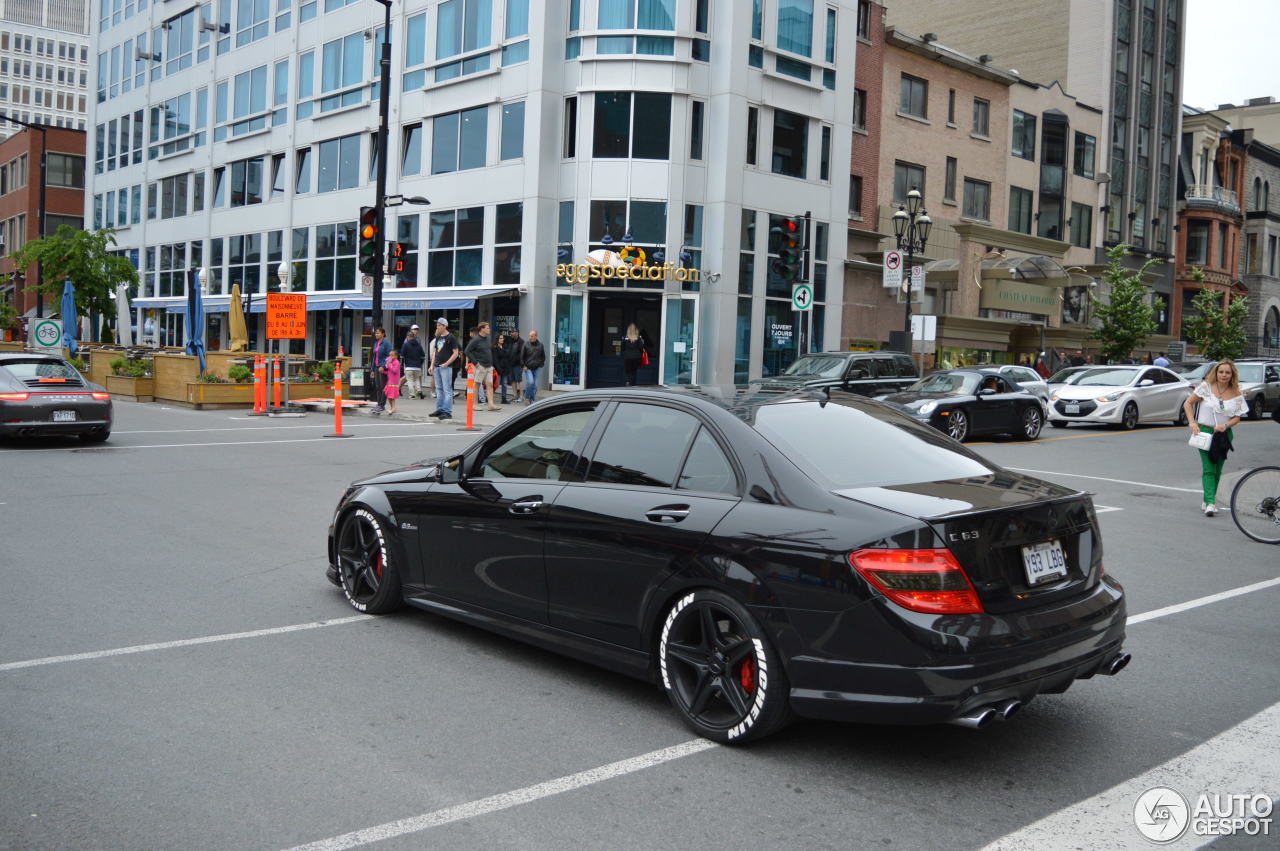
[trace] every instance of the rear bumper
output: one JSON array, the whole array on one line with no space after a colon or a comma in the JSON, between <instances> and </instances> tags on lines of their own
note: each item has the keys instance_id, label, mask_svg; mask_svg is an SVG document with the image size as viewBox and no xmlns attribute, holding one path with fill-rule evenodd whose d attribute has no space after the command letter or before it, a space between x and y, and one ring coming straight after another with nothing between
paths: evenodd
<instances>
[{"instance_id":1,"label":"rear bumper","mask_svg":"<svg viewBox=\"0 0 1280 851\"><path fill-rule=\"evenodd\" d=\"M52 422L32 420L30 421L0 422L0 437L22 437L67 436L98 433L111 428L111 420L79 420L72 422Z\"/></svg>"},{"instance_id":2,"label":"rear bumper","mask_svg":"<svg viewBox=\"0 0 1280 851\"><path fill-rule=\"evenodd\" d=\"M1100 582L1084 600L1073 601L1068 608L1075 613L1088 612L1080 624L1068 630L1048 629L1034 639L1009 647L982 650L969 646L962 649L977 652L930 653L922 665L827 659L811 654L792 656L786 667L791 684L791 706L798 715L814 718L899 725L941 723L988 705L1010 699L1026 703L1039 694L1064 692L1075 680L1091 677L1123 649L1126 616L1120 587ZM969 632L962 623L941 627L959 637ZM1015 624L1023 620L1024 615L1014 614L997 618Z\"/></svg>"}]
</instances>

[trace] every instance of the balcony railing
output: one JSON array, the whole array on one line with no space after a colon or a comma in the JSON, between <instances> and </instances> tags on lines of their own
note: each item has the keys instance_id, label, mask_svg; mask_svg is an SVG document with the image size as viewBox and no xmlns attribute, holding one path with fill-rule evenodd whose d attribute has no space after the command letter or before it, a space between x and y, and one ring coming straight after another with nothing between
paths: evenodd
<instances>
[{"instance_id":1,"label":"balcony railing","mask_svg":"<svg viewBox=\"0 0 1280 851\"><path fill-rule=\"evenodd\" d=\"M1219 186L1197 184L1189 186L1186 191L1186 201L1191 204L1204 205L1213 204L1236 212L1240 210L1236 191Z\"/></svg>"}]
</instances>

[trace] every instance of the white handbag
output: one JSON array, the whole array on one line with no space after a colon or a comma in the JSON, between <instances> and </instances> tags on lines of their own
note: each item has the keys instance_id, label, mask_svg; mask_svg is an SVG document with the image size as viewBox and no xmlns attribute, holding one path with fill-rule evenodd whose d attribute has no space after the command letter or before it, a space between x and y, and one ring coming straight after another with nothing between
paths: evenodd
<instances>
[{"instance_id":1,"label":"white handbag","mask_svg":"<svg viewBox=\"0 0 1280 851\"><path fill-rule=\"evenodd\" d=\"M1191 447L1199 450L1208 451L1211 445L1213 434L1208 432L1198 432L1190 437L1188 443Z\"/></svg>"}]
</instances>

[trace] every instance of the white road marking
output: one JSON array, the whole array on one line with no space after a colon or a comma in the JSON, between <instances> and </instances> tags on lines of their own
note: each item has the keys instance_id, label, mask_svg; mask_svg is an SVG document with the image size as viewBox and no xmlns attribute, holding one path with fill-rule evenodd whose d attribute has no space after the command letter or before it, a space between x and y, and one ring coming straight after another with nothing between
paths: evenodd
<instances>
[{"instance_id":1,"label":"white road marking","mask_svg":"<svg viewBox=\"0 0 1280 851\"><path fill-rule=\"evenodd\" d=\"M1215 594L1136 615L1128 617L1127 624L1131 625L1200 607L1235 597L1272 587L1280 586L1280 578L1275 578L1243 586Z\"/></svg>"},{"instance_id":2,"label":"white road marking","mask_svg":"<svg viewBox=\"0 0 1280 851\"><path fill-rule=\"evenodd\" d=\"M323 437L274 440L230 441L195 443L140 445L107 445L92 447L91 451L115 450L119 451L168 448L194 448L209 447L316 442L332 442L328 439ZM422 432L402 435L352 436L350 440L418 439L438 437L455 437L460 435L447 432ZM86 447L67 446L69 447L51 447L23 450L23 452L48 452L85 451Z\"/></svg>"},{"instance_id":3,"label":"white road marking","mask_svg":"<svg viewBox=\"0 0 1280 851\"><path fill-rule=\"evenodd\" d=\"M1280 786L1280 761L1273 757L1280 752L1280 702L1174 758L1087 799L1075 803L986 845L982 851L1018 851L1029 848L1055 848L1126 849L1148 847L1134 823L1134 805L1141 793L1155 786L1166 786L1181 793L1194 810L1199 793L1275 795ZM1216 838L1193 836L1190 831L1167 848L1195 848Z\"/></svg>"},{"instance_id":4,"label":"white road marking","mask_svg":"<svg viewBox=\"0 0 1280 851\"><path fill-rule=\"evenodd\" d=\"M1099 514L1125 510L1121 507L1105 506L1101 505L1095 505L1095 513Z\"/></svg>"},{"instance_id":5,"label":"white road marking","mask_svg":"<svg viewBox=\"0 0 1280 851\"><path fill-rule=\"evenodd\" d=\"M294 429L302 429L333 428L332 420L321 423L305 425L288 425L204 428L169 429L159 430L131 430L125 431L113 430L112 435L133 434L193 433L195 432L235 432L265 430L276 431ZM348 423L344 421L344 428L405 427L421 424L414 421L403 421L356 423Z\"/></svg>"},{"instance_id":6,"label":"white road marking","mask_svg":"<svg viewBox=\"0 0 1280 851\"><path fill-rule=\"evenodd\" d=\"M1024 468L1011 467L1008 469L1040 475L1053 476L1064 476L1102 481L1188 493L1201 494L1201 489L1184 488L1143 482L1096 476L1085 475L1067 472L1036 470Z\"/></svg>"},{"instance_id":7,"label":"white road marking","mask_svg":"<svg viewBox=\"0 0 1280 851\"><path fill-rule=\"evenodd\" d=\"M40 658L0 664L0 672L69 662L99 659L162 650L283 634L358 622L371 619L372 615L359 614L346 617L243 632L207 636L74 654Z\"/></svg>"},{"instance_id":8,"label":"white road marking","mask_svg":"<svg viewBox=\"0 0 1280 851\"><path fill-rule=\"evenodd\" d=\"M289 851L339 851L422 831L434 827L489 814L647 769L677 759L719 747L716 743L703 739L693 739L669 747L508 792L438 810L418 816L394 821L295 847Z\"/></svg>"}]
</instances>

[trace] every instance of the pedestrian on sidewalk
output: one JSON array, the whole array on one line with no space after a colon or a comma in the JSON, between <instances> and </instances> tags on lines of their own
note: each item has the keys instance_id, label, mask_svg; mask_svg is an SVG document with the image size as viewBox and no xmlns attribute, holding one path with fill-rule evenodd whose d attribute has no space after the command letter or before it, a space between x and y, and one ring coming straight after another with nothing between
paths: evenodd
<instances>
[{"instance_id":1,"label":"pedestrian on sidewalk","mask_svg":"<svg viewBox=\"0 0 1280 851\"><path fill-rule=\"evenodd\" d=\"M501 410L495 402L493 379L494 375L494 361L492 345L490 338L490 326L488 322L482 322L477 328L477 334L468 344L465 352L468 362L475 365L474 379L477 387L484 392L484 401L491 412Z\"/></svg>"},{"instance_id":2,"label":"pedestrian on sidewalk","mask_svg":"<svg viewBox=\"0 0 1280 851\"><path fill-rule=\"evenodd\" d=\"M514 393L513 401L519 402L523 396L524 383L523 379L524 371L523 359L525 343L518 331L513 331L508 337L507 344L509 348L510 367L509 372L509 379L513 387Z\"/></svg>"},{"instance_id":3,"label":"pedestrian on sidewalk","mask_svg":"<svg viewBox=\"0 0 1280 851\"><path fill-rule=\"evenodd\" d=\"M422 399L423 395L421 382L423 366L426 358L426 353L418 337L419 325L413 324L401 347L400 354L403 365L406 386L405 391L408 397Z\"/></svg>"},{"instance_id":4,"label":"pedestrian on sidewalk","mask_svg":"<svg viewBox=\"0 0 1280 851\"><path fill-rule=\"evenodd\" d=\"M447 320L442 317L436 320L436 335L430 344L430 358L432 374L434 378L437 409L430 415L443 421L451 420L453 407L453 366L461 356L461 349L456 337L450 333Z\"/></svg>"},{"instance_id":5,"label":"pedestrian on sidewalk","mask_svg":"<svg viewBox=\"0 0 1280 851\"><path fill-rule=\"evenodd\" d=\"M537 330L530 330L528 339L523 346L522 362L524 370L524 388L526 403L531 404L536 401L538 385L541 372L546 362L546 354L543 345L538 339Z\"/></svg>"},{"instance_id":6,"label":"pedestrian on sidewalk","mask_svg":"<svg viewBox=\"0 0 1280 851\"><path fill-rule=\"evenodd\" d=\"M639 332L635 323L630 323L627 328L621 347L621 352L625 374L625 386L636 386L638 370L647 351L647 343Z\"/></svg>"},{"instance_id":7,"label":"pedestrian on sidewalk","mask_svg":"<svg viewBox=\"0 0 1280 851\"><path fill-rule=\"evenodd\" d=\"M1216 364L1186 400L1184 406L1191 434L1208 433L1213 435L1209 450L1199 450L1202 469L1203 513L1210 518L1216 514L1216 494L1228 451L1232 451L1232 429L1248 411L1248 404L1240 391L1238 371L1233 361L1225 359ZM1195 408L1198 400L1199 404L1198 414Z\"/></svg>"},{"instance_id":8,"label":"pedestrian on sidewalk","mask_svg":"<svg viewBox=\"0 0 1280 851\"><path fill-rule=\"evenodd\" d=\"M373 413L381 413L385 410L386 398L384 393L385 383L384 366L391 349L390 343L385 339L386 335L384 327L377 327L374 331L374 344L372 350L372 365L371 378L374 386L375 406L372 410Z\"/></svg>"},{"instance_id":9,"label":"pedestrian on sidewalk","mask_svg":"<svg viewBox=\"0 0 1280 851\"><path fill-rule=\"evenodd\" d=\"M511 366L510 351L505 331L497 335L493 348L493 352L495 375L495 382L498 386L501 404L508 404L508 379Z\"/></svg>"},{"instance_id":10,"label":"pedestrian on sidewalk","mask_svg":"<svg viewBox=\"0 0 1280 851\"><path fill-rule=\"evenodd\" d=\"M397 350L392 349L384 367L385 380L384 393L387 400L387 412L390 416L395 414L397 401L401 394L402 363L399 358Z\"/></svg>"}]
</instances>

